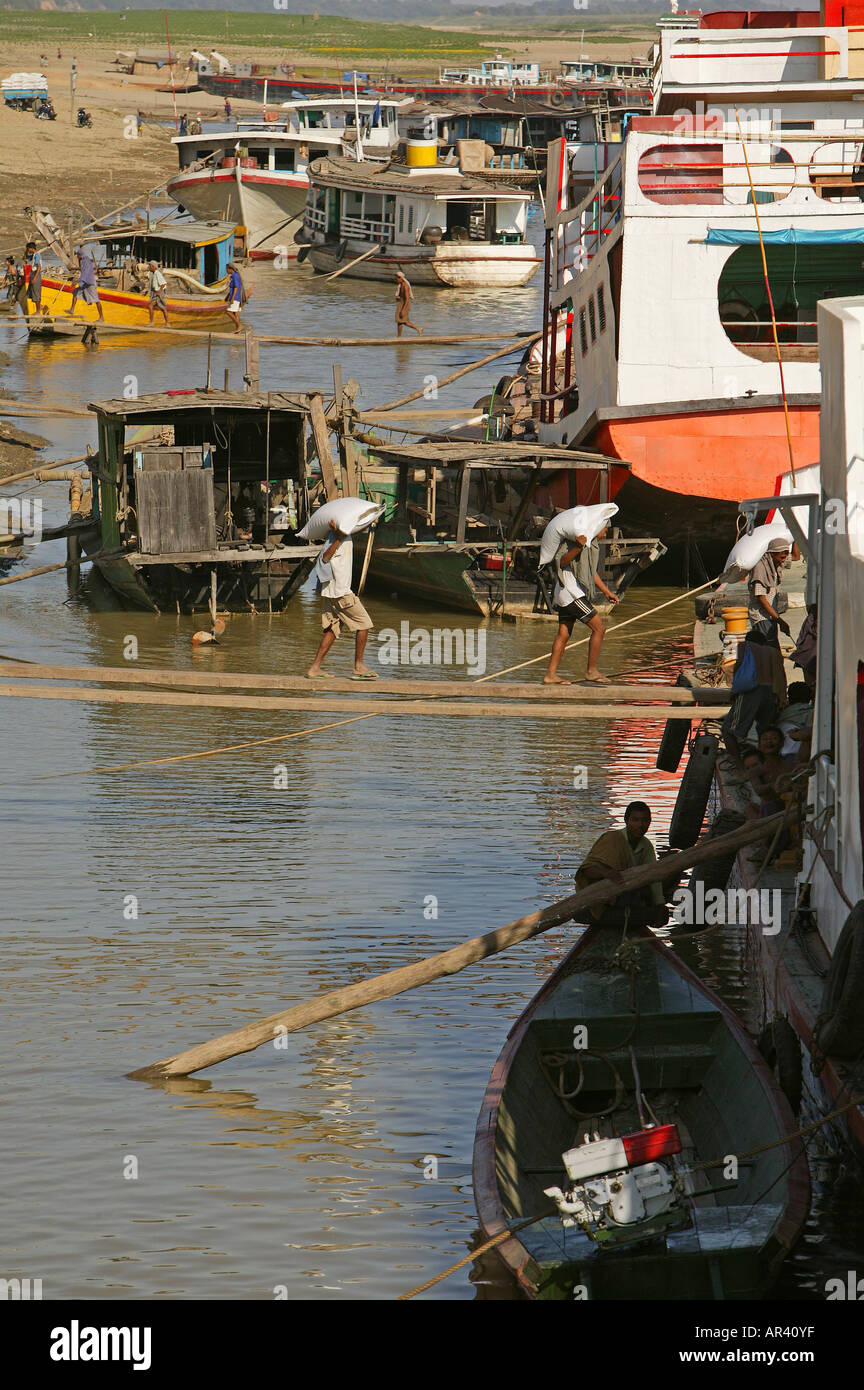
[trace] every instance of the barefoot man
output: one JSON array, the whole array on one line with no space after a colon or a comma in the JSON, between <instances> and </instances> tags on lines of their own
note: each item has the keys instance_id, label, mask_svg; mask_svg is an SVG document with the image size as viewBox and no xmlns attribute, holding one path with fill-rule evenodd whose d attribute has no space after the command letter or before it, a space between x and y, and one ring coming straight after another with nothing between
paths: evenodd
<instances>
[{"instance_id":1,"label":"barefoot man","mask_svg":"<svg viewBox=\"0 0 864 1390\"><path fill-rule=\"evenodd\" d=\"M590 635L586 676L587 680L606 684L609 680L598 671L597 664L607 626L596 611L576 576L576 563L586 544L586 536L578 536L572 546L563 541L555 560L557 580L552 601L559 612L559 629L555 638L544 680L546 684L570 683L557 676L557 669L573 629L574 622L578 620L589 628ZM594 584L616 606L619 601L618 596L595 573ZM605 536L607 527L596 536L598 540Z\"/></svg>"},{"instance_id":2,"label":"barefoot man","mask_svg":"<svg viewBox=\"0 0 864 1390\"><path fill-rule=\"evenodd\" d=\"M408 326L421 335L422 329L413 324L409 317L411 302L413 298L413 290L405 275L398 270L396 296L397 302L396 311L397 337L401 338L403 326Z\"/></svg>"},{"instance_id":3,"label":"barefoot man","mask_svg":"<svg viewBox=\"0 0 864 1390\"><path fill-rule=\"evenodd\" d=\"M343 535L331 519L330 526L334 536L319 556L319 567L323 568L321 593L325 603L322 615L323 634L317 653L307 673L310 680L327 675L320 670L323 659L341 633L342 627L355 632L355 656L352 680L373 681L379 677L364 664L363 657L372 621L360 600L351 590L353 563L353 542L349 536Z\"/></svg>"}]
</instances>

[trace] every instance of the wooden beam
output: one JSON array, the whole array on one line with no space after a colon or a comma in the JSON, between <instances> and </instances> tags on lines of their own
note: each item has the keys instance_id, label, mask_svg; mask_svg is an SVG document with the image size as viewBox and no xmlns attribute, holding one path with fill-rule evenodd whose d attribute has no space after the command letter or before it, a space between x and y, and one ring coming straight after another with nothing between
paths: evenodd
<instances>
[{"instance_id":1,"label":"wooden beam","mask_svg":"<svg viewBox=\"0 0 864 1390\"><path fill-rule=\"evenodd\" d=\"M469 680L423 680L382 678L373 684L376 693L409 697L429 696L454 698L537 699L559 703L573 702L608 703L618 700L636 703L656 701L695 709L702 703L712 706L729 704L731 692L727 689L707 687L703 690L678 686L656 685L544 685L538 682L500 682L482 687ZM146 668L131 664L121 667L108 667L9 662L0 660L0 677L41 681L62 680L74 682L84 681L120 685L213 690L282 690L313 693L321 692L321 681L278 673L244 673ZM346 678L333 677L327 684L327 691L357 693L359 683Z\"/></svg>"},{"instance_id":2,"label":"wooden beam","mask_svg":"<svg viewBox=\"0 0 864 1390\"><path fill-rule=\"evenodd\" d=\"M146 690L102 690L71 686L29 684L23 682L0 685L0 697L112 704L134 704L199 708L216 708L287 712L315 711L369 713L398 715L457 716L486 718L519 717L542 719L650 719L656 722L682 717L681 707L673 705L604 705L503 701L369 699L347 696L276 697ZM723 717L732 706L718 706L713 709L713 717ZM66 568L64 563L53 568Z\"/></svg>"},{"instance_id":3,"label":"wooden beam","mask_svg":"<svg viewBox=\"0 0 864 1390\"><path fill-rule=\"evenodd\" d=\"M339 494L334 465L329 442L329 427L324 415L323 398L320 392L310 392L308 398L311 427L321 469L321 474L324 485L327 501L337 498Z\"/></svg>"},{"instance_id":4,"label":"wooden beam","mask_svg":"<svg viewBox=\"0 0 864 1390\"><path fill-rule=\"evenodd\" d=\"M457 525L456 530L456 544L464 544L466 532L468 506L471 478L471 466L465 466L461 472L460 482Z\"/></svg>"},{"instance_id":5,"label":"wooden beam","mask_svg":"<svg viewBox=\"0 0 864 1390\"><path fill-rule=\"evenodd\" d=\"M624 891L632 891L683 873L685 869L768 838L795 813L790 811L750 823L729 834L703 841L692 848L666 857L648 866L624 871L616 883L601 882L490 932L485 933L451 949L400 968L327 993L132 1072L130 1078L150 1081L191 1074L254 1049L283 1035L457 973L511 947L571 920L575 914L609 901Z\"/></svg>"}]
</instances>

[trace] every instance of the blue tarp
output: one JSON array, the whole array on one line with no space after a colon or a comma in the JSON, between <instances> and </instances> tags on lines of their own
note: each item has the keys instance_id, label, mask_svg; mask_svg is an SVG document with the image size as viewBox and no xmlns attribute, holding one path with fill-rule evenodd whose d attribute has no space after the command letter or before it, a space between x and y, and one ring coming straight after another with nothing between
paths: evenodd
<instances>
[{"instance_id":1,"label":"blue tarp","mask_svg":"<svg viewBox=\"0 0 864 1390\"><path fill-rule=\"evenodd\" d=\"M842 229L823 229L805 230L798 228L787 228L776 231L762 231L762 241L766 244L827 244L864 243L864 227ZM710 244L735 245L759 244L759 233L755 230L748 230L709 228L706 240Z\"/></svg>"}]
</instances>

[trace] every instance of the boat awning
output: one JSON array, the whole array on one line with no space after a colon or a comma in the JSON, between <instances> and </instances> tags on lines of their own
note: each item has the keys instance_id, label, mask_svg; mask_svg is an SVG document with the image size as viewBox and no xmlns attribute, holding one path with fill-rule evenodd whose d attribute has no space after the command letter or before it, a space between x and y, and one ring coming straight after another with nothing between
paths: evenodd
<instances>
[{"instance_id":1,"label":"boat awning","mask_svg":"<svg viewBox=\"0 0 864 1390\"><path fill-rule=\"evenodd\" d=\"M769 245L782 244L835 244L864 243L864 226L839 229L818 229L806 230L794 227L762 232L762 242ZM759 233L755 229L709 228L706 240L707 244L731 245L736 246L760 243Z\"/></svg>"}]
</instances>

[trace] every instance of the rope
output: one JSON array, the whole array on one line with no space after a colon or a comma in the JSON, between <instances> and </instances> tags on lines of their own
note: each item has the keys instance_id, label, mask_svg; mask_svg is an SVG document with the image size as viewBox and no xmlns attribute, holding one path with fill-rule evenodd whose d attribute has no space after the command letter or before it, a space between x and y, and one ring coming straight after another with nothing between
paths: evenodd
<instances>
[{"instance_id":1,"label":"rope","mask_svg":"<svg viewBox=\"0 0 864 1390\"><path fill-rule=\"evenodd\" d=\"M633 623L644 619L684 599L691 597L716 583L716 578L705 583L657 606L622 622L607 630L606 637L616 634ZM544 653L539 656L479 678L473 683L482 683L544 660L548 661L548 653ZM575 643L569 643L565 650L571 650L587 643L591 639L586 637Z\"/></svg>"},{"instance_id":2,"label":"rope","mask_svg":"<svg viewBox=\"0 0 864 1390\"><path fill-rule=\"evenodd\" d=\"M188 760L200 759L301 737L306 734L316 733L371 718L378 717L376 713L368 713L312 728L213 749L156 759L131 762L124 764L54 773L28 779L33 782L59 779L63 777L88 775L92 773L116 772L175 763Z\"/></svg>"},{"instance_id":3,"label":"rope","mask_svg":"<svg viewBox=\"0 0 864 1390\"><path fill-rule=\"evenodd\" d=\"M751 195L760 247L764 279L770 312L774 342L780 376L780 384L793 485L795 485L795 467L788 402L786 394L783 364L777 331L777 322L769 279L766 255L752 174L740 122L740 118L736 106L736 121L741 142Z\"/></svg>"},{"instance_id":4,"label":"rope","mask_svg":"<svg viewBox=\"0 0 864 1390\"><path fill-rule=\"evenodd\" d=\"M808 1125L800 1128L785 1136L734 1156L740 1162L785 1145L798 1138L802 1139L816 1132L825 1124L843 1115L855 1106L864 1103L864 1096L859 1096ZM703 1172L726 1165L729 1155L722 1158L691 1167L690 1172Z\"/></svg>"},{"instance_id":5,"label":"rope","mask_svg":"<svg viewBox=\"0 0 864 1390\"><path fill-rule=\"evenodd\" d=\"M425 1291L460 1269L473 1262L488 1251L511 1238L518 1232L556 1213L549 1211L518 1223L483 1244L470 1254L423 1284L397 1297L396 1301L406 1301Z\"/></svg>"}]
</instances>

